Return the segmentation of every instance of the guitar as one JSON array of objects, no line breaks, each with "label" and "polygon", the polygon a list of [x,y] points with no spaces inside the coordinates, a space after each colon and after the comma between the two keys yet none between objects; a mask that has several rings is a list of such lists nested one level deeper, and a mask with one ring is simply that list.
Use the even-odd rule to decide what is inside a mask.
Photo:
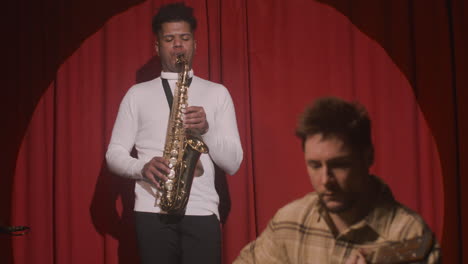
[{"label": "guitar", "polygon": [[433,236],[430,232],[426,232],[424,235],[407,240],[395,242],[390,242],[378,247],[362,247],[368,263],[378,264],[401,263],[413,263],[424,262],[432,248],[434,243]]}]

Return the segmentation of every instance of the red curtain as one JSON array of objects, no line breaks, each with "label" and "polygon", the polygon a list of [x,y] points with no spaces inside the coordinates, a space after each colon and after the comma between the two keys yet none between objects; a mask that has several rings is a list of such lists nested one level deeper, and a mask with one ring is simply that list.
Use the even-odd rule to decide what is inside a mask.
[{"label": "red curtain", "polygon": [[[468,9],[461,1],[351,1],[192,0],[186,2],[194,7],[199,22],[197,55],[194,64],[195,74],[226,85],[234,101],[245,158],[238,173],[227,177],[232,209],[223,230],[224,263],[231,263],[242,247],[262,231],[270,218],[280,207],[312,190],[305,169],[300,143],[293,135],[297,116],[307,103],[320,96],[331,95],[359,101],[367,107],[373,121],[376,162],[372,170],[389,184],[398,200],[420,213],[435,232],[443,247],[446,263],[458,263],[467,258],[463,255],[465,232],[461,224],[468,213],[462,209],[468,198],[461,190],[466,181],[466,140],[467,122],[462,122],[468,110],[462,103],[466,98],[468,54],[465,49],[467,20],[463,15]],[[4,148],[1,157],[1,225],[28,225],[32,231],[24,237],[0,237],[0,250],[7,263],[135,263],[137,259],[132,217],[133,199],[133,182],[110,174],[105,167],[104,156],[120,101],[132,83],[157,76],[159,72],[150,26],[151,18],[160,5],[175,1],[69,1],[61,3],[46,0],[30,4],[23,0],[14,5],[11,22],[13,45],[7,55],[7,88],[2,108],[4,128],[0,139]]]}]

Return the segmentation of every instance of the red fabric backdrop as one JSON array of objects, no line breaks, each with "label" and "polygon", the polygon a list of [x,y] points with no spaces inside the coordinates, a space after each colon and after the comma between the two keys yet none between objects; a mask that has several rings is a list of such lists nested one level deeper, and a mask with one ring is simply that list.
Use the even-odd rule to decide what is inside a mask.
[{"label": "red fabric backdrop", "polygon": [[[307,177],[299,142],[294,136],[295,120],[306,104],[318,96],[333,95],[362,102],[368,109],[373,120],[376,163],[372,170],[391,186],[397,199],[420,213],[432,228],[441,242],[447,263],[456,263],[466,259],[463,253],[466,230],[461,224],[466,217],[466,210],[461,209],[468,197],[460,191],[466,180],[466,139],[462,137],[467,130],[467,123],[462,121],[468,110],[462,103],[468,96],[466,91],[468,54],[465,49],[467,19],[463,15],[468,10],[462,1],[411,1],[348,1],[194,0],[185,2],[194,6],[200,27],[197,31],[198,47],[194,68],[197,75],[225,84],[233,96],[245,157],[239,173],[227,177],[232,206],[227,223],[223,227],[224,263],[230,263],[246,243],[255,238],[278,208],[312,190]],[[45,0],[31,4],[23,0],[14,6],[10,26],[13,43],[7,54],[7,87],[1,111],[5,127],[0,138],[4,147],[1,157],[1,225],[29,225],[33,231],[24,237],[0,237],[0,253],[8,263],[134,263],[137,258],[132,224],[133,182],[108,174],[104,161],[104,155],[120,101],[127,90],[136,81],[158,75],[157,59],[154,55],[150,21],[158,6],[172,1],[69,1],[61,3]]]}]

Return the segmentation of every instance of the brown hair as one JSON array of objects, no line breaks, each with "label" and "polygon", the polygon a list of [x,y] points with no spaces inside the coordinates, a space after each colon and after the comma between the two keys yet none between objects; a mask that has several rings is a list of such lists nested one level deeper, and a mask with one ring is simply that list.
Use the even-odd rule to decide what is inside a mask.
[{"label": "brown hair", "polygon": [[371,121],[365,108],[360,104],[356,102],[348,102],[336,97],[324,97],[316,100],[307,107],[300,117],[296,130],[296,134],[302,141],[303,149],[307,137],[316,134],[322,134],[323,138],[336,137],[340,138],[346,144],[356,151],[363,153],[369,149],[372,155],[371,159],[373,162],[373,146],[371,136]]}]

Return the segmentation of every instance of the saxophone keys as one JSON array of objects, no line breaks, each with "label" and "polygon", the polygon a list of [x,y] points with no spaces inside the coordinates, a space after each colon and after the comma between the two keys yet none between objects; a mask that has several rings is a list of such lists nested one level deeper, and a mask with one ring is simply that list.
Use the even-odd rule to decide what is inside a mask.
[{"label": "saxophone keys", "polygon": [[173,187],[173,182],[172,180],[168,180],[167,182],[166,180],[165,186],[166,188],[169,192],[172,191]]},{"label": "saxophone keys", "polygon": [[176,149],[172,149],[171,152],[171,156],[173,157],[177,157],[178,153],[178,150]]},{"label": "saxophone keys", "polygon": [[167,175],[169,179],[171,179],[171,180],[168,181],[171,181],[171,183],[173,178],[174,180],[175,174],[175,173],[174,169],[171,169],[169,174]]},{"label": "saxophone keys", "polygon": [[169,163],[173,165],[171,166],[175,166],[177,162],[177,159],[175,157],[171,157],[169,160]]}]

